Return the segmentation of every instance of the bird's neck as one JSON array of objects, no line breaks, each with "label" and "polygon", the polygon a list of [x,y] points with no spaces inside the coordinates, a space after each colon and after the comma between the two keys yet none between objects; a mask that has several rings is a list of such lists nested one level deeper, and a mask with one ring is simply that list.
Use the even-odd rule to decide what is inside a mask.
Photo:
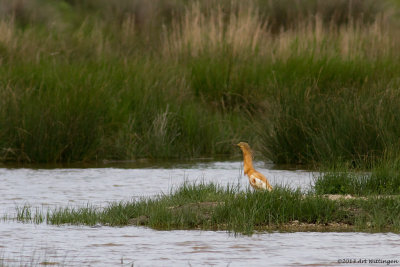
[{"label": "bird's neck", "polygon": [[248,151],[243,151],[244,165],[244,173],[247,174],[248,174],[249,171],[254,169],[253,166],[252,160],[252,156],[251,153],[247,152]]}]

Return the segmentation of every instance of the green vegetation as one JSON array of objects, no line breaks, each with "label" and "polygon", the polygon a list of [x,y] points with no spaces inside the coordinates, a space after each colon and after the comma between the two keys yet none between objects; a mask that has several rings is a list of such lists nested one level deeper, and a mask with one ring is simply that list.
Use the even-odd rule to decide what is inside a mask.
[{"label": "green vegetation", "polygon": [[321,173],[315,180],[315,191],[319,194],[347,194],[363,196],[370,195],[400,195],[400,158],[392,156],[389,158],[386,157],[371,167],[371,171],[367,172],[358,170],[349,170],[349,168],[345,166],[337,167],[332,170],[329,170]]},{"label": "green vegetation", "polygon": [[57,0],[26,0],[12,1],[0,0],[0,160],[24,162],[66,162],[108,159],[157,158],[180,158],[239,154],[231,143],[246,140],[266,158],[278,163],[356,162],[359,166],[366,166],[389,151],[398,149],[400,132],[399,91],[400,53],[398,1],[346,0],[268,1],[195,1],[161,0],[155,1]]},{"label": "green vegetation", "polygon": [[[26,205],[25,206],[16,208],[17,214],[17,215],[16,219],[19,221],[26,221],[28,220],[37,224],[43,223],[44,221],[44,217],[45,217],[43,212],[44,211],[37,208],[35,208],[35,211],[32,211],[32,209],[30,206]],[[7,216],[3,219],[7,220],[8,219]]]},{"label": "green vegetation", "polygon": [[332,200],[325,196],[310,194],[304,194],[298,190],[294,191],[286,188],[277,188],[271,192],[249,191],[240,191],[234,186],[223,188],[214,184],[185,184],[169,195],[161,195],[156,198],[151,198],[128,202],[113,203],[103,209],[90,206],[79,208],[59,208],[51,209],[46,212],[36,209],[36,213],[28,212],[26,208],[18,210],[18,220],[26,222],[42,223],[32,218],[45,218],[48,224],[77,224],[94,225],[98,224],[114,226],[137,225],[143,225],[162,230],[181,229],[229,230],[238,233],[250,234],[257,230],[310,231],[400,231],[400,197],[374,197]]}]

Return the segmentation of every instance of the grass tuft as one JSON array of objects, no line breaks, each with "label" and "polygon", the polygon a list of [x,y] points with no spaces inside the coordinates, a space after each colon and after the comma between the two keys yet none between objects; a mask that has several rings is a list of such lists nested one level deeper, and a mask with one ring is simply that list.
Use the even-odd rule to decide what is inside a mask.
[{"label": "grass tuft", "polygon": [[399,175],[400,166],[399,161],[397,156],[390,156],[389,159],[386,155],[385,159],[380,160],[379,163],[374,164],[369,172],[363,172],[355,170],[350,170],[346,167],[342,167],[330,171],[324,172],[315,179],[315,190],[317,194],[342,194],[361,195],[365,196],[370,195],[396,195],[400,194],[400,173]]}]

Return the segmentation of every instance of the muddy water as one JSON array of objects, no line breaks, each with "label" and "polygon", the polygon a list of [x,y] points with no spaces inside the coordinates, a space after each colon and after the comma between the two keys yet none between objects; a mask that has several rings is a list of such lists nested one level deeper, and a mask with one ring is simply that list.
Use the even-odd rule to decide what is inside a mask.
[{"label": "muddy water", "polygon": [[[242,266],[246,263],[250,266],[297,266],[301,265],[324,266],[344,266],[338,263],[338,259],[377,260],[400,260],[399,248],[400,244],[400,236],[393,234],[339,233],[259,233],[252,236],[236,236],[223,232],[199,231],[158,231],[142,227],[112,227],[60,226],[24,224],[10,220],[0,221],[0,265],[23,266],[46,264],[56,264],[70,266],[137,266],[197,266],[201,265],[232,266]],[[248,186],[247,179],[242,176],[242,166],[240,162],[208,162],[210,163],[187,164],[132,166],[108,166],[100,168],[68,168],[62,169],[0,168],[0,216],[14,214],[16,206],[29,205],[41,208],[60,206],[80,206],[88,203],[105,206],[108,202],[126,200],[143,196],[152,196],[162,192],[167,193],[185,181],[212,181],[223,185],[238,184],[243,188]],[[306,189],[312,184],[313,176],[311,172],[295,170],[276,170],[273,166],[256,163],[257,169],[269,177],[272,185],[282,185]]]}]

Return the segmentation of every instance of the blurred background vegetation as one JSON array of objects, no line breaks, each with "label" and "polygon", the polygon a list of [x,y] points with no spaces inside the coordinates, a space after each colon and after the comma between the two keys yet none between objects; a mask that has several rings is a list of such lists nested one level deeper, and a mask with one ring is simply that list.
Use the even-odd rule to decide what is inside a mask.
[{"label": "blurred background vegetation", "polygon": [[317,164],[346,162],[352,166],[367,167],[383,158],[397,158],[400,144],[400,1],[390,0],[205,0],[201,1],[167,0],[0,0],[0,161],[25,162],[67,162],[109,159],[122,160],[138,158],[186,158],[232,156],[240,153],[232,144],[241,141],[248,141],[260,158],[278,163]]}]

